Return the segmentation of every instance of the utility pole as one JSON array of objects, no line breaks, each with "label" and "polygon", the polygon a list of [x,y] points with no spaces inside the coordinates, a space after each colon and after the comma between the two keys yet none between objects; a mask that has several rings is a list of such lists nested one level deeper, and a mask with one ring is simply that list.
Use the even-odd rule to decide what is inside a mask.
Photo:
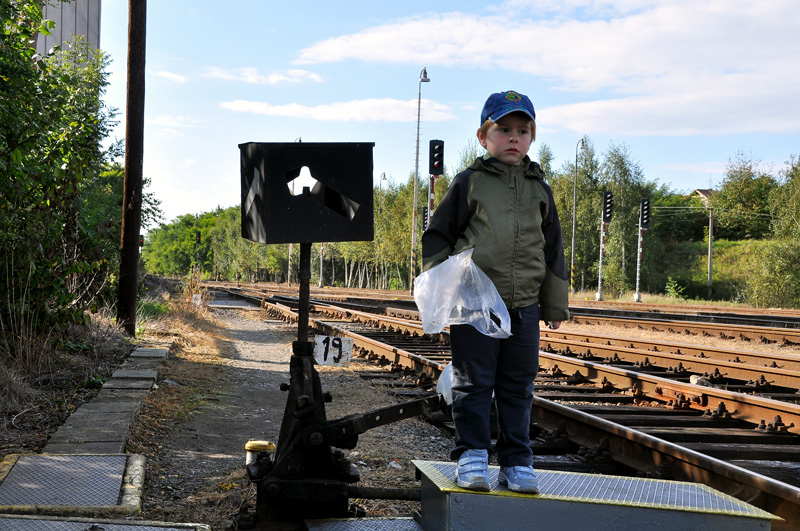
[{"label": "utility pole", "polygon": [[707,298],[711,301],[712,293],[712,275],[713,255],[712,251],[713,247],[713,208],[709,208],[708,242],[708,260],[707,285],[708,289]]},{"label": "utility pole", "polygon": [[138,239],[141,223],[143,160],[143,143],[145,87],[146,4],[146,0],[129,0],[128,44],[125,161],[123,205],[120,251],[120,272],[117,311],[117,321],[128,335],[135,337],[138,282],[138,270],[139,254]]}]

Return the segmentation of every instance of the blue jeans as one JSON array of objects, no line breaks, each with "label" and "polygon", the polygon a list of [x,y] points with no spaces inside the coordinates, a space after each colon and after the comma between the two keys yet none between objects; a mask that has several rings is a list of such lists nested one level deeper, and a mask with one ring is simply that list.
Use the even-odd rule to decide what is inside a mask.
[{"label": "blue jeans", "polygon": [[540,309],[538,303],[528,307],[510,311],[512,335],[506,339],[498,339],[483,335],[470,325],[454,325],[450,327],[450,343],[453,371],[452,393],[453,397],[452,412],[456,431],[455,447],[449,456],[455,460],[467,449],[485,449],[492,452],[490,421],[493,391],[495,396],[499,432],[496,448],[499,466],[532,466],[529,432],[534,380],[538,371]]}]

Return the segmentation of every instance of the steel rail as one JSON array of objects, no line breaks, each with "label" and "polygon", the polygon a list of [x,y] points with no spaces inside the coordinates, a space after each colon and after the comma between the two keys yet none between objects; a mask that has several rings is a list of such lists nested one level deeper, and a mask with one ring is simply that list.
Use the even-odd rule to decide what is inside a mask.
[{"label": "steel rail", "polygon": [[[575,340],[558,339],[549,337],[542,340],[543,350],[560,350],[572,353],[579,352],[597,357],[615,358],[625,362],[637,364],[649,363],[653,366],[667,370],[674,369],[679,364],[685,371],[702,375],[718,372],[725,377],[745,381],[758,381],[764,379],[771,384],[790,388],[796,390],[800,389],[800,371],[790,370],[784,367],[756,365],[751,365],[739,362],[718,360],[678,354],[596,343],[588,343]],[[754,386],[753,391],[758,391]]]},{"label": "steel rail", "polygon": [[781,368],[789,370],[800,371],[800,357],[765,352],[749,351],[694,344],[599,334],[571,330],[563,327],[556,331],[545,329],[541,329],[541,340],[542,344],[554,339],[577,341],[589,348],[593,348],[596,344],[601,343],[606,346],[611,345],[655,351],[663,351],[675,354],[683,354],[703,358],[718,359],[726,361],[732,361],[757,366],[776,365]]},{"label": "steel rail", "polygon": [[349,337],[354,339],[354,347],[372,353],[379,354],[395,365],[412,368],[418,373],[423,373],[432,379],[437,378],[446,365],[424,357],[389,345],[327,322],[316,319],[309,319],[310,323],[324,334],[342,337]]},{"label": "steel rail", "polygon": [[705,334],[711,336],[716,336],[724,339],[737,338],[767,342],[780,342],[800,344],[800,330],[791,329],[750,326],[719,325],[711,323],[706,323],[637,318],[633,317],[626,318],[597,316],[572,315],[571,320],[577,323],[594,324],[610,324],[615,326],[668,331],[677,333],[698,334]]},{"label": "steel rail", "polygon": [[655,318],[673,321],[688,321],[739,326],[760,326],[772,328],[800,328],[800,317],[786,315],[740,314],[724,312],[673,312],[671,308],[663,307],[656,310],[649,310],[645,308],[635,308],[619,309],[596,307],[582,307],[570,306],[569,310],[571,315],[587,316],[592,315],[607,317],[640,318],[646,319]]},{"label": "steel rail", "polygon": [[726,316],[733,317],[757,315],[762,317],[767,315],[771,316],[786,317],[793,319],[800,319],[800,311],[788,309],[764,308],[752,308],[740,306],[726,308],[717,306],[698,304],[653,304],[636,302],[605,300],[601,301],[572,299],[570,303],[570,308],[599,308],[643,312],[689,314],[705,317],[712,316]]},{"label": "steel rail", "polygon": [[[693,408],[702,410],[718,408],[722,404],[726,410],[740,419],[755,424],[772,423],[779,415],[786,427],[796,433],[800,430],[800,405],[709,387],[680,382],[666,378],[641,373],[636,371],[606,365],[540,351],[540,364],[543,368],[551,369],[557,366],[562,372],[572,373],[577,371],[590,380],[600,381],[605,379],[621,389],[634,388],[645,395],[664,400],[690,403]],[[430,367],[444,368],[442,364],[412,353],[384,345],[380,342],[357,334],[357,344],[360,348],[382,353],[394,363],[415,368]],[[370,315],[341,308],[328,310],[341,314],[357,315],[367,320]],[[416,328],[421,333],[421,325],[410,322],[398,322],[404,330]],[[381,322],[398,323],[397,320],[379,318]],[[343,329],[334,332],[354,335]],[[315,323],[323,326],[322,322],[315,319]]]},{"label": "steel rail", "polygon": [[[573,373],[577,371],[590,380],[600,381],[605,379],[621,389],[636,388],[640,393],[667,401],[690,402],[695,409],[715,409],[722,403],[726,410],[740,419],[756,424],[770,423],[780,416],[786,426],[794,425],[794,433],[800,432],[800,405],[709,387],[680,382],[666,378],[641,373],[633,369],[629,370],[551,353],[540,351],[540,365],[547,370],[557,366],[562,372]],[[359,335],[357,343],[360,348],[382,353],[394,363],[412,367],[434,365],[444,368],[442,364],[408,352],[384,345],[378,341]],[[421,334],[421,325],[413,322],[378,317],[375,321],[383,322],[387,326],[396,325],[403,330],[416,330]],[[357,316],[368,321],[377,316],[340,308],[320,307],[335,314]],[[701,358],[691,358],[692,363],[703,362]],[[336,333],[353,334],[344,330]],[[775,377],[779,376],[778,372],[771,372]],[[321,326],[322,321],[313,320]],[[647,353],[651,356],[659,353]],[[763,367],[775,371],[781,370]]]},{"label": "steel rail", "polygon": [[705,484],[754,505],[783,518],[785,522],[773,522],[773,530],[800,529],[800,489],[787,484],[650,435],[534,395],[532,413],[532,421],[551,429],[560,426],[565,427],[570,440],[577,444],[592,448],[600,438],[607,438],[614,460],[634,469],[656,472],[661,465],[668,465],[675,479]]},{"label": "steel rail", "polygon": [[767,423],[779,415],[788,429],[794,433],[800,432],[800,405],[709,387],[680,382],[639,372],[545,352],[540,352],[540,366],[552,371],[556,367],[564,373],[580,372],[586,378],[597,381],[605,379],[621,389],[635,389],[637,393],[667,401],[677,401],[690,404],[692,408],[702,410],[713,409],[723,404],[726,410],[739,419],[758,425],[763,421]]},{"label": "steel rail", "polygon": [[[434,379],[438,377],[445,364],[384,343],[323,320],[309,317],[309,326],[314,328],[325,334],[342,337],[349,337],[354,339],[354,348],[383,357],[393,364],[406,367],[412,368],[419,373],[423,373]],[[296,319],[297,315],[286,305],[264,302],[265,309],[276,313],[288,319]],[[338,314],[347,314],[360,313],[363,318],[365,314],[341,308],[331,309],[322,307]],[[311,305],[311,310],[315,311],[315,305]],[[394,323],[401,326],[405,323]]]},{"label": "steel rail", "polygon": [[[787,484],[687,448],[578,410],[535,396],[533,400],[532,420],[547,427],[566,426],[570,442],[591,448],[602,438],[607,438],[615,460],[634,469],[654,472],[663,464],[669,465],[675,479],[705,484],[762,508],[785,519],[772,525],[776,531],[800,528],[800,489]],[[744,403],[740,394],[721,390],[677,382],[659,377],[644,375],[627,370],[542,352],[539,363],[551,371],[556,368],[579,371],[590,379],[607,379],[619,387],[633,389],[667,400],[674,398],[696,409],[705,409],[718,400],[736,417],[754,422],[773,413],[781,414],[790,422],[800,423],[800,406],[749,396]],[[353,337],[360,348],[394,357],[394,362],[405,365],[421,366],[423,370],[441,370],[443,364],[433,364],[426,359],[317,319],[310,319],[310,325],[326,333]],[[286,315],[289,307],[265,303],[266,309]],[[344,309],[336,310],[325,308],[329,311],[352,315],[356,312]],[[411,323],[403,323],[404,328]]]}]

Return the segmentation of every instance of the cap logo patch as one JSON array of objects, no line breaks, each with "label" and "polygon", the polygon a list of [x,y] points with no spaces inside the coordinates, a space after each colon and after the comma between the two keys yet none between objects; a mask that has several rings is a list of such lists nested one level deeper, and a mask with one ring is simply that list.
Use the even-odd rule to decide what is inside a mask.
[{"label": "cap logo patch", "polygon": [[509,101],[514,102],[520,101],[522,99],[520,95],[517,93],[513,91],[509,91],[506,95],[506,99]]}]

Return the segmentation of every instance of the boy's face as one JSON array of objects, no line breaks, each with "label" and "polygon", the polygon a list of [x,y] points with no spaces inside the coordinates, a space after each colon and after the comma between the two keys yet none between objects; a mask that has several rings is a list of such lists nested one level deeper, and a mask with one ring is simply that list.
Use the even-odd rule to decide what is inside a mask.
[{"label": "boy's face", "polygon": [[508,165],[519,165],[528,152],[532,142],[532,131],[530,118],[520,113],[511,113],[501,118],[491,126],[484,136],[479,129],[478,134],[479,142],[488,152],[491,156]]}]

